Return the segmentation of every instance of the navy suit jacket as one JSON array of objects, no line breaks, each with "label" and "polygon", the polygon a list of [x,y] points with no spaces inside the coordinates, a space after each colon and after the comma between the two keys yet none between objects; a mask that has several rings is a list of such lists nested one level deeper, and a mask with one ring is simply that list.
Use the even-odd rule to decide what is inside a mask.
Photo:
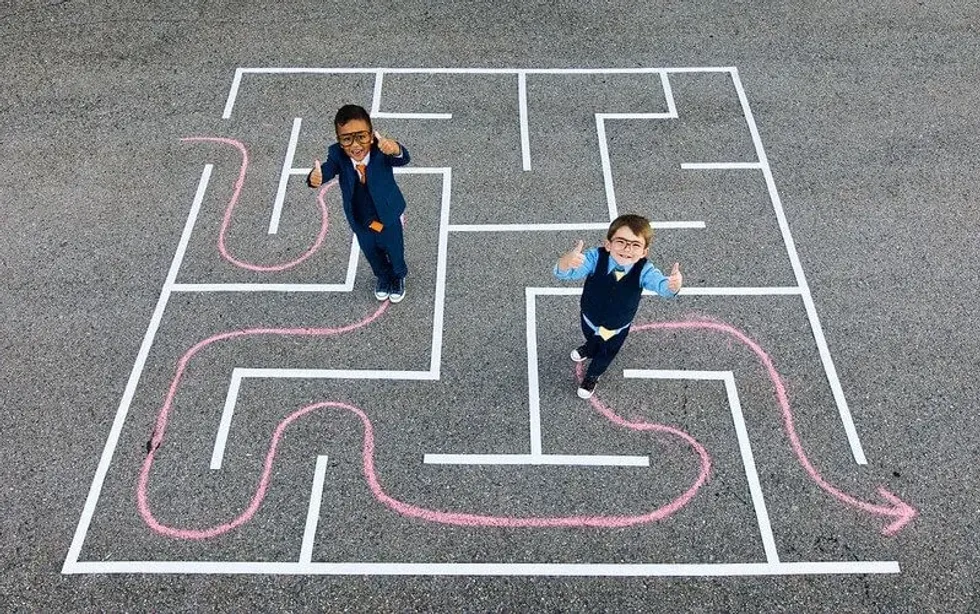
[{"label": "navy suit jacket", "polygon": [[[371,146],[370,158],[366,171],[366,184],[382,224],[386,225],[400,223],[400,218],[406,207],[404,198],[394,179],[393,167],[408,165],[410,158],[407,148],[400,144],[402,157],[390,156],[383,153],[374,141]],[[359,179],[351,159],[338,144],[329,145],[326,160],[320,164],[324,184],[337,175],[341,191],[344,213],[352,228],[356,228],[352,210],[352,201],[354,186]]]}]

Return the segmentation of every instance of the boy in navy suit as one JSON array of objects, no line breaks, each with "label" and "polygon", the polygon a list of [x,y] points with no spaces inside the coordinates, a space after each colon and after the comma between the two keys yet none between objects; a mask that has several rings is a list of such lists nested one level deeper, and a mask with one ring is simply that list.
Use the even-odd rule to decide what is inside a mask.
[{"label": "boy in navy suit", "polygon": [[396,304],[404,298],[407,267],[404,257],[404,239],[401,218],[406,206],[404,198],[394,179],[392,167],[408,165],[410,158],[408,150],[395,141],[384,137],[374,131],[370,116],[364,108],[356,105],[345,105],[338,110],[334,120],[337,142],[328,147],[326,159],[322,164],[317,159],[308,177],[308,185],[315,188],[337,175],[341,191],[344,213],[376,278],[375,295],[379,301],[388,300]]},{"label": "boy in navy suit", "polygon": [[584,252],[581,239],[574,248],[560,257],[553,270],[554,277],[564,281],[586,278],[581,297],[581,329],[586,342],[571,352],[572,361],[579,362],[592,359],[577,393],[580,398],[587,399],[592,396],[599,378],[606,370],[624,343],[637,310],[642,292],[645,288],[667,298],[675,297],[681,288],[683,279],[676,262],[668,277],[646,260],[653,235],[649,220],[639,215],[627,214],[618,217],[610,224],[603,247],[590,248]]}]

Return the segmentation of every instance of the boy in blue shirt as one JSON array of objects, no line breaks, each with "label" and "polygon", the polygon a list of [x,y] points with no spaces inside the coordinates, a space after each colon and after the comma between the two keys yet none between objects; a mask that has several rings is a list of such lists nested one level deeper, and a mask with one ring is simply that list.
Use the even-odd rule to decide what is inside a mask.
[{"label": "boy in blue shirt", "polygon": [[638,307],[642,291],[646,289],[670,299],[680,291],[683,279],[678,263],[674,264],[670,276],[665,276],[646,259],[653,236],[649,220],[639,215],[625,213],[611,223],[603,246],[591,248],[583,252],[584,243],[580,240],[572,250],[562,255],[554,267],[553,273],[558,280],[567,281],[586,278],[580,301],[582,331],[586,342],[571,352],[572,361],[579,362],[592,359],[577,393],[580,398],[587,399],[592,396],[600,376],[605,372],[625,341]]},{"label": "boy in blue shirt", "polygon": [[338,110],[334,120],[337,142],[328,147],[326,160],[322,163],[317,159],[308,177],[308,185],[315,188],[337,175],[341,191],[344,213],[376,278],[375,295],[379,301],[388,300],[396,304],[404,298],[407,267],[404,257],[404,239],[401,218],[406,206],[404,198],[394,179],[392,168],[407,165],[411,159],[407,149],[394,140],[388,139],[375,132],[368,112],[358,105],[345,105]]}]

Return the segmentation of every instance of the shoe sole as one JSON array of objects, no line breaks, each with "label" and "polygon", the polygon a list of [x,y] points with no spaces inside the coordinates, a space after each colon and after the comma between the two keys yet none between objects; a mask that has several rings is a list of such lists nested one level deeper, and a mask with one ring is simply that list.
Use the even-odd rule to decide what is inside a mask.
[{"label": "shoe sole", "polygon": [[591,398],[594,394],[594,389],[593,391],[589,391],[582,388],[578,388],[577,393],[578,397],[583,399],[587,399]]},{"label": "shoe sole", "polygon": [[570,355],[572,361],[577,362],[575,363],[583,362],[588,359],[587,358],[587,357],[582,356],[577,353],[577,350],[573,350]]},{"label": "shoe sole", "polygon": [[383,301],[389,298],[390,295],[386,294],[375,293],[375,296],[378,301]]}]

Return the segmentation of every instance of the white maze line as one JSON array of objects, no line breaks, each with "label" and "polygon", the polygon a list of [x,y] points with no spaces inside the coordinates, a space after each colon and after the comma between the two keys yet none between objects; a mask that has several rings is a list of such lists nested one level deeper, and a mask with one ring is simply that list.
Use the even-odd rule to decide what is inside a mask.
[{"label": "white maze line", "polygon": [[418,113],[396,112],[388,112],[380,111],[372,115],[372,119],[402,119],[425,120],[435,119],[442,120],[452,119],[452,113]]},{"label": "white maze line", "polygon": [[310,575],[339,575],[362,576],[370,575],[457,576],[541,576],[564,577],[722,577],[881,574],[899,574],[900,567],[897,561],[756,563],[680,564],[623,564],[617,563],[595,564],[500,563],[319,563],[169,561],[78,562],[67,573],[84,574],[128,573],[133,574]]},{"label": "white maze line", "polygon": [[600,156],[600,160],[602,171],[608,211],[610,221],[618,217],[618,209],[616,203],[607,139],[606,135],[604,115],[599,113],[595,114],[596,129],[598,140]]},{"label": "white maze line", "polygon": [[362,370],[328,369],[269,368],[252,368],[236,367],[234,371],[238,371],[243,379],[253,378],[258,379],[266,378],[271,379],[370,379],[398,381],[402,380],[419,381],[438,381],[439,373],[431,369],[426,371],[414,370]]},{"label": "white maze line", "polygon": [[734,375],[731,371],[640,370],[636,369],[627,369],[622,373],[625,378],[669,379],[719,381],[724,382],[729,405],[736,433],[744,469],[754,507],[767,561],[771,564],[780,563],[768,513],[758,476],[735,382]]},{"label": "white maze line", "polygon": [[529,422],[530,450],[532,456],[540,456],[542,452],[540,409],[540,395],[537,348],[536,299],[537,295],[533,288],[525,288],[526,332],[527,368],[529,393]]},{"label": "white maze line", "polygon": [[570,466],[605,466],[650,467],[649,456],[574,455],[538,454],[425,454],[422,461],[427,464],[452,465],[547,465]]},{"label": "white maze line", "polygon": [[771,169],[743,87],[736,68],[731,68],[730,74],[744,112],[745,117],[765,179],[772,204],[786,248],[811,326],[814,338],[850,445],[855,462],[862,465],[867,462],[859,437],[857,433],[831,356],[822,329],[816,309],[795,245],[775,184]]},{"label": "white maze line", "polygon": [[300,564],[310,564],[312,557],[312,553],[321,506],[323,488],[328,458],[325,454],[317,456],[311,493],[299,559]]},{"label": "white maze line", "polygon": [[748,169],[762,169],[763,165],[758,162],[730,162],[728,163],[720,162],[714,163],[682,163],[680,167],[684,170],[720,170],[733,169],[737,170]]},{"label": "white maze line", "polygon": [[380,112],[380,108],[383,85],[384,72],[378,71],[375,76],[375,82],[370,113],[373,117]]},{"label": "white maze line", "polygon": [[660,73],[662,88],[667,104],[669,118],[678,118],[678,115],[672,90],[667,71],[664,71]]},{"label": "white maze line", "polygon": [[177,284],[171,289],[175,292],[194,292],[201,293],[224,292],[279,292],[283,293],[298,292],[314,293],[337,292],[349,292],[353,289],[351,284],[302,284],[244,283],[183,283]]},{"label": "white maze line", "polygon": [[293,122],[291,133],[283,163],[275,200],[268,230],[268,234],[277,234],[289,178],[296,173],[292,173],[292,166],[303,119],[296,117]]},{"label": "white maze line", "polygon": [[518,73],[518,88],[519,110],[522,158],[523,171],[531,171],[531,162],[529,140],[528,111],[527,102],[526,72],[522,71]]},{"label": "white maze line", "polygon": [[671,67],[597,68],[464,68],[402,68],[389,67],[367,68],[335,67],[245,67],[237,69],[243,73],[256,74],[374,74],[378,73],[393,74],[420,74],[515,75],[521,72],[537,75],[564,75],[568,74],[587,75],[685,73],[703,73],[708,72],[731,73],[733,66],[718,67]]},{"label": "white maze line", "polygon": [[241,369],[235,368],[233,372],[227,393],[212,452],[210,464],[210,470],[220,470],[222,465],[224,452],[227,442],[229,432],[242,381]]}]

